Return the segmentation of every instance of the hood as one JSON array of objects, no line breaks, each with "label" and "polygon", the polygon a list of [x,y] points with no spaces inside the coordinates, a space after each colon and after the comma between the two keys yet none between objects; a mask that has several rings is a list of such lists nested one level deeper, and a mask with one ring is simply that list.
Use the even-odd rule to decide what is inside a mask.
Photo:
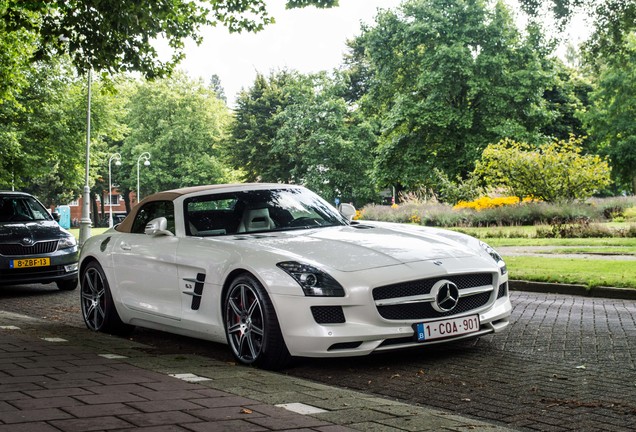
[{"label": "hood", "polygon": [[274,235],[239,236],[243,241],[256,242],[259,248],[265,247],[299,261],[311,261],[345,272],[392,266],[422,261],[464,257],[477,255],[476,252],[447,238],[430,233],[409,233],[382,227],[360,226],[347,226],[349,227],[323,228],[311,230],[282,232]]},{"label": "hood", "polygon": [[0,223],[0,243],[11,243],[32,244],[40,241],[57,240],[70,236],[70,234],[61,228],[57,222],[50,220],[44,220],[42,221],[6,223]]}]

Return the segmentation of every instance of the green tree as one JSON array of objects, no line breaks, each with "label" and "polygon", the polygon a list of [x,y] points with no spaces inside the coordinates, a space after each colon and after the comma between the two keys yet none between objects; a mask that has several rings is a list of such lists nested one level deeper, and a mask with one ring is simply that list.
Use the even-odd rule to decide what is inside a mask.
[{"label": "green tree", "polygon": [[[200,31],[203,26],[222,24],[231,32],[258,31],[274,20],[268,13],[265,0],[168,0],[138,1],[116,0],[103,1],[87,0],[52,0],[44,1],[0,0],[0,79],[0,101],[10,94],[10,89],[22,80],[20,75],[34,59],[38,60],[49,59],[64,54],[70,55],[77,70],[86,72],[89,68],[114,74],[127,71],[140,71],[147,77],[159,77],[171,72],[175,66],[184,56],[185,40],[192,39],[198,43],[202,41]],[[330,7],[338,5],[336,0],[289,0],[287,7],[303,7],[311,5],[318,7]],[[154,45],[155,39],[164,39],[172,50],[170,59],[162,61]]]},{"label": "green tree", "polygon": [[366,202],[374,195],[369,175],[372,161],[371,149],[374,142],[372,128],[346,101],[342,94],[343,85],[338,80],[323,73],[314,75],[303,75],[296,72],[281,71],[266,77],[259,75],[251,88],[241,93],[238,97],[235,120],[231,131],[232,138],[226,147],[226,155],[235,168],[243,170],[245,180],[303,184],[315,190],[329,200],[336,198]]},{"label": "green tree", "polygon": [[[68,61],[58,61],[49,63],[36,63],[27,77],[29,84],[13,100],[0,104],[0,187],[7,188],[13,187],[35,193],[47,203],[64,204],[75,198],[83,183],[85,148],[85,133],[86,93],[85,84],[77,79]],[[93,92],[93,118],[92,131],[94,146],[99,149],[101,143],[118,135],[121,129],[114,121],[115,98],[97,80]]]},{"label": "green tree", "polygon": [[350,77],[355,88],[351,95],[362,94],[360,104],[367,117],[376,118],[379,124],[380,137],[375,160],[375,177],[379,184],[410,188],[435,185],[434,168],[440,168],[449,178],[466,177],[486,145],[507,136],[535,143],[542,139],[542,130],[552,117],[543,96],[546,89],[552,87],[553,65],[546,59],[551,48],[545,45],[536,27],[530,27],[525,38],[517,29],[509,9],[501,1],[493,4],[479,0],[411,0],[404,3],[398,12],[386,11],[379,14],[374,27],[364,28],[361,36],[351,43],[352,49],[348,62],[355,67]]},{"label": "green tree", "polygon": [[544,136],[561,140],[567,140],[571,135],[578,136],[587,136],[588,132],[579,114],[590,105],[590,95],[594,88],[593,81],[580,73],[578,69],[568,67],[557,59],[553,59],[554,71],[551,87],[545,87],[544,96],[547,110],[550,114],[550,121],[541,128],[541,132]]},{"label": "green tree", "polygon": [[217,98],[221,100],[225,103],[227,104],[227,98],[225,94],[225,91],[221,83],[220,77],[216,74],[212,74],[209,81],[209,86],[214,92],[217,96]]},{"label": "green tree", "polygon": [[576,14],[583,14],[589,18],[593,26],[593,31],[591,36],[584,46],[588,61],[593,64],[597,59],[602,59],[620,53],[625,47],[625,38],[636,29],[636,3],[629,0],[550,0],[546,1],[528,0],[520,0],[521,7],[531,16],[538,19],[545,20],[545,7],[547,3],[554,19],[562,31]]},{"label": "green tree", "polygon": [[581,140],[572,137],[568,140],[555,141],[544,144],[537,147],[509,140],[503,140],[496,144],[489,145],[484,151],[481,158],[476,165],[475,174],[483,178],[488,186],[493,188],[502,187],[507,189],[509,193],[520,198],[530,197],[549,202],[571,201],[585,199],[590,197],[610,184],[610,168],[606,160],[597,155],[582,155]]},{"label": "green tree", "polygon": [[19,15],[9,13],[8,9],[13,2],[6,0],[0,0],[0,46],[0,103],[5,99],[12,99],[18,91],[28,83],[26,75],[29,69],[31,59],[36,49],[37,38],[32,30],[37,23],[37,15],[26,11]]},{"label": "green tree", "polygon": [[151,81],[141,81],[131,93],[126,121],[130,131],[121,148],[122,162],[117,183],[123,188],[130,190],[136,189],[138,157],[145,151],[151,154],[151,166],[140,170],[142,197],[157,191],[187,186],[220,183],[232,180],[232,172],[220,161],[218,146],[224,136],[230,117],[229,108],[217,98],[216,94],[200,80],[194,80],[181,73],[175,73],[172,77]]},{"label": "green tree", "polygon": [[636,62],[636,33],[631,33],[626,39],[624,49],[619,53],[607,59],[600,73],[597,89],[591,94],[592,106],[583,116],[590,129],[590,133],[598,143],[598,151],[602,154],[608,155],[612,164],[614,176],[619,183],[631,189],[632,193],[636,193],[636,72],[635,66]]},{"label": "green tree", "polygon": [[306,185],[331,201],[338,198],[350,201],[366,202],[374,196],[374,189],[370,183],[370,173],[372,166],[372,148],[374,138],[371,126],[352,110],[343,97],[339,95],[340,86],[331,78],[324,74],[311,76],[314,90],[303,94],[304,98],[296,99],[276,115],[275,119],[280,125],[272,142],[272,154],[278,160],[285,160],[283,166],[287,168],[286,175],[279,180]]},{"label": "green tree", "polygon": [[273,182],[286,181],[291,168],[287,163],[289,159],[284,155],[284,159],[280,159],[281,154],[273,151],[273,141],[281,125],[282,118],[277,116],[288,106],[306,99],[313,90],[311,80],[296,72],[284,70],[272,73],[268,78],[258,73],[253,85],[249,88],[240,92],[236,100],[235,118],[232,124],[230,133],[231,139],[224,148],[225,155],[228,161],[234,168],[242,170],[244,181],[269,181]]}]

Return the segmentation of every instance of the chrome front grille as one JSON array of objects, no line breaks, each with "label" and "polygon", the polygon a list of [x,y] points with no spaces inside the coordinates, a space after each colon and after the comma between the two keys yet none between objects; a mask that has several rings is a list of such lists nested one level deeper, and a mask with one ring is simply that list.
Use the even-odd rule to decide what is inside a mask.
[{"label": "chrome front grille", "polygon": [[[373,290],[373,297],[376,302],[376,306],[379,313],[383,318],[391,320],[412,320],[435,319],[469,312],[480,308],[488,304],[492,296],[494,275],[490,273],[473,273],[475,274],[452,275],[406,282],[379,287]],[[431,292],[434,285],[441,280],[449,281],[458,286],[460,296],[455,307],[448,311],[442,312],[434,308],[435,299]]]},{"label": "chrome front grille", "polygon": [[57,250],[58,243],[57,239],[52,241],[48,241],[38,242],[32,245],[26,246],[18,243],[0,244],[0,255],[9,256],[27,256],[51,253]]}]

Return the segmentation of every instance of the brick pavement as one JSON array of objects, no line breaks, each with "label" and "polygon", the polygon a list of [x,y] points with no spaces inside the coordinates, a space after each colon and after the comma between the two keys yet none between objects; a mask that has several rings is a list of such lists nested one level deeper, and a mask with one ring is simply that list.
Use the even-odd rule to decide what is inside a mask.
[{"label": "brick pavement", "polygon": [[[634,431],[636,425],[636,301],[515,291],[511,293],[514,307],[511,326],[504,332],[461,344],[425,350],[342,360],[311,360],[285,372],[291,375],[339,387],[343,386],[394,400],[406,401],[408,409],[419,404],[531,431]],[[51,325],[62,323],[87,336],[79,311],[76,293],[59,292],[55,287],[33,286],[0,292],[0,308],[43,318]],[[162,352],[165,356],[200,353],[208,364],[224,364],[232,358],[225,347],[162,333],[138,329],[131,337],[148,345],[138,347],[131,355],[148,352],[147,360],[157,359],[157,353]],[[238,386],[235,376],[224,381],[223,375],[217,375],[215,382],[219,389],[257,400],[265,398],[259,393],[260,385],[242,375]],[[297,400],[313,405],[315,399],[307,399],[307,392],[292,390],[287,394],[267,395],[272,403],[287,402],[290,395],[303,395]],[[370,431],[388,427],[389,419],[377,419],[370,415]],[[350,427],[366,425],[355,418],[341,421]],[[317,404],[334,409],[325,398]],[[280,383],[281,389],[289,388]]]},{"label": "brick pavement", "polygon": [[466,415],[500,422],[523,430],[564,432],[575,431],[635,431],[636,425],[636,302],[632,300],[608,299],[539,293],[512,292],[513,311],[512,324],[506,331],[468,342],[403,353],[396,355],[355,359],[355,367],[344,368],[336,362],[308,363],[293,370],[295,375],[314,379],[324,383],[333,383],[398,399],[414,404],[420,403]]},{"label": "brick pavement", "polygon": [[[87,330],[0,311],[0,432],[105,431],[280,431],[284,430],[333,432],[353,430],[384,431],[436,431],[440,430],[505,431],[504,427],[451,414],[442,410],[410,405],[361,393],[331,387],[280,374],[235,365],[189,354],[165,355],[151,353],[147,346],[126,339],[100,334],[87,334]],[[288,409],[277,405],[295,403]]]}]

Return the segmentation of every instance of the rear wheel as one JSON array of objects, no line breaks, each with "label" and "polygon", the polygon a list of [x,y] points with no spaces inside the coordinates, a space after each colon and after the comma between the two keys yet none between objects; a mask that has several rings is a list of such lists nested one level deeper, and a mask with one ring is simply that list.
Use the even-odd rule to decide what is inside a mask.
[{"label": "rear wheel", "polygon": [[225,327],[228,342],[237,361],[246,365],[253,365],[268,369],[281,369],[290,363],[291,357],[284,341],[273,305],[267,293],[260,283],[253,276],[245,274],[236,278],[232,283],[224,299]]},{"label": "rear wheel", "polygon": [[81,308],[85,323],[88,328],[95,331],[117,334],[126,334],[131,332],[134,327],[123,323],[120,318],[114,305],[108,282],[101,266],[97,262],[93,261],[87,265],[82,275],[81,284]]}]

